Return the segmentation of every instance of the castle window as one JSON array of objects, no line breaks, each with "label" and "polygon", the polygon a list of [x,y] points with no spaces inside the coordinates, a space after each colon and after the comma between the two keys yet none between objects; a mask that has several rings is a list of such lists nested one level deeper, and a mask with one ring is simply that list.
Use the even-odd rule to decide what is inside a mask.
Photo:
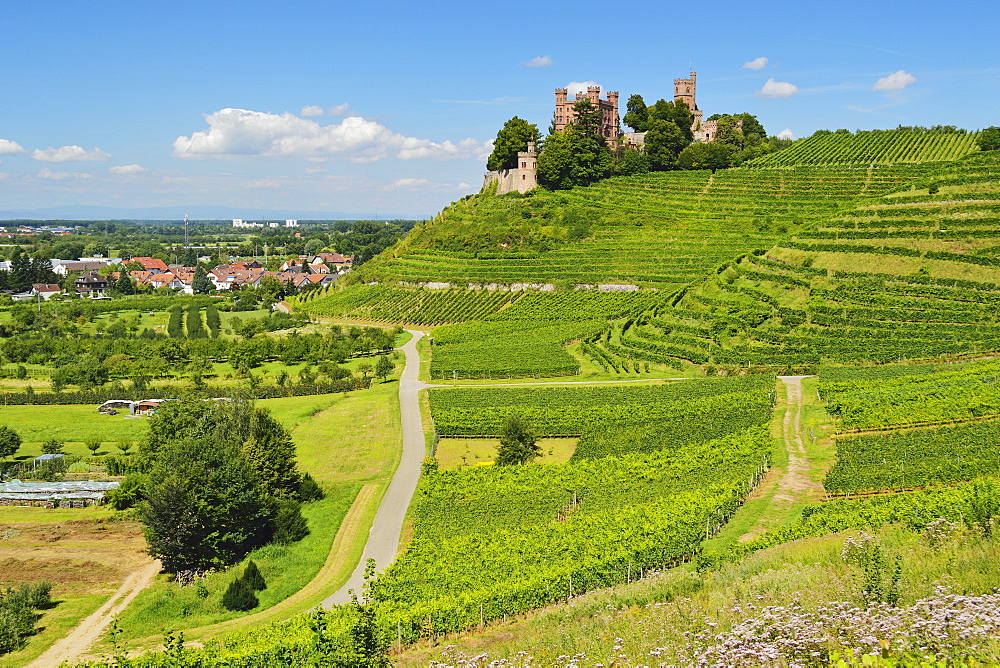
[{"label": "castle window", "polygon": [[526,162],[522,162],[522,168],[526,168],[527,167],[527,163]]}]

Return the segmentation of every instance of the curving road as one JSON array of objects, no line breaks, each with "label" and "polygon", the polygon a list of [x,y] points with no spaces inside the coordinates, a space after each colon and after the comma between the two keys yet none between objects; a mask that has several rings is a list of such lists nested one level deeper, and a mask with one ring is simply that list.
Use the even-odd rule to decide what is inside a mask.
[{"label": "curving road", "polygon": [[322,602],[325,607],[349,602],[352,588],[361,597],[365,566],[368,559],[374,559],[379,572],[383,571],[396,556],[405,516],[419,479],[422,461],[425,455],[425,442],[417,394],[428,385],[418,380],[419,368],[419,355],[416,348],[417,343],[426,333],[407,329],[413,337],[400,348],[405,353],[405,366],[400,378],[399,393],[403,447],[400,462],[376,514],[361,560],[348,581],[335,593]]}]

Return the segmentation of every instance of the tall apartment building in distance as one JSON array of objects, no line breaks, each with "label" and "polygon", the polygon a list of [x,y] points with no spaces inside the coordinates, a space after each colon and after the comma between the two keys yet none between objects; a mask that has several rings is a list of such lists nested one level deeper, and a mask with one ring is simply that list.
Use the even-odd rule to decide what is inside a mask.
[{"label": "tall apartment building in distance", "polygon": [[608,92],[605,99],[600,99],[601,90],[599,86],[589,86],[585,94],[577,93],[574,100],[568,100],[568,90],[564,88],[555,89],[555,128],[557,132],[562,132],[568,124],[572,123],[576,116],[573,108],[577,101],[584,99],[589,99],[594,107],[602,110],[602,121],[601,134],[607,141],[617,141],[619,137],[620,125],[618,111],[619,92]]}]

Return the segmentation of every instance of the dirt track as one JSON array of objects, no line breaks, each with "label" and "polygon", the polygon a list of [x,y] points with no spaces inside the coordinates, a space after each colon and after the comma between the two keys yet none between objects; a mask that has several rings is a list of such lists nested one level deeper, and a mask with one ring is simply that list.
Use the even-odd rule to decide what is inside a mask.
[{"label": "dirt track", "polygon": [[99,608],[84,620],[68,634],[58,641],[34,661],[29,664],[29,668],[48,668],[59,665],[64,661],[74,661],[96,641],[116,616],[143,590],[150,586],[161,569],[160,561],[154,561],[129,575],[118,590]]}]

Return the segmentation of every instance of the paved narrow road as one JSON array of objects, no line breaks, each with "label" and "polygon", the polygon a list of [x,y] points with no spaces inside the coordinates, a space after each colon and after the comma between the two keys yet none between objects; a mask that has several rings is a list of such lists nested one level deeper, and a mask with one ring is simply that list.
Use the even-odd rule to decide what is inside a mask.
[{"label": "paved narrow road", "polygon": [[413,338],[401,347],[405,355],[405,366],[400,378],[399,395],[403,446],[401,460],[379,507],[366,544],[362,558],[348,581],[335,593],[323,601],[324,607],[349,602],[351,588],[361,597],[365,565],[368,559],[374,559],[379,572],[383,571],[395,558],[406,513],[419,479],[422,461],[425,455],[425,442],[419,406],[418,392],[428,385],[418,380],[419,368],[419,356],[416,345],[425,332],[409,330]]}]

